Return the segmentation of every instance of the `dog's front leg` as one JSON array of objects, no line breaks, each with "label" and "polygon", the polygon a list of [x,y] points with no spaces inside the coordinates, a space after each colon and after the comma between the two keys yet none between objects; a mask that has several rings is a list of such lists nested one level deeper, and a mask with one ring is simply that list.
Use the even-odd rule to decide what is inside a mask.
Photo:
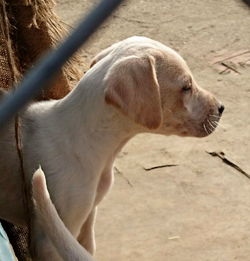
[{"label": "dog's front leg", "polygon": [[95,219],[97,212],[97,206],[101,201],[107,193],[111,186],[113,182],[113,173],[112,169],[113,163],[112,161],[107,164],[107,165],[104,169],[104,170],[101,176],[98,186],[94,206],[95,204],[95,206],[90,213],[87,219],[82,226],[80,233],[78,237],[78,241],[87,251],[93,255],[95,252],[96,245],[95,242],[95,234],[94,229]]},{"label": "dog's front leg", "polygon": [[95,233],[94,228],[95,220],[97,209],[97,207],[94,207],[82,227],[80,233],[78,237],[78,241],[89,253],[93,255],[95,252],[96,247],[95,240]]}]

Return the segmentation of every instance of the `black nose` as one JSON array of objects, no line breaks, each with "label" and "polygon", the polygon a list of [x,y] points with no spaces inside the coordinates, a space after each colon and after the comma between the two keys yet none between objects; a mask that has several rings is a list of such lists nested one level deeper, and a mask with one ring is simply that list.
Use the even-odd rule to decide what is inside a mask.
[{"label": "black nose", "polygon": [[221,105],[218,110],[220,115],[222,114],[225,108],[224,105]]}]

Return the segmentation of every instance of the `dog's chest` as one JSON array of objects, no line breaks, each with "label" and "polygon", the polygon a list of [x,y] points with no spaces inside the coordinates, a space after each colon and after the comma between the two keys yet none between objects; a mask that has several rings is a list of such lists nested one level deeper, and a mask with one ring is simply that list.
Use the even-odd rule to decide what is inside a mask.
[{"label": "dog's chest", "polygon": [[102,199],[103,199],[110,189],[113,183],[114,177],[113,179],[113,175],[112,166],[111,166],[107,168],[102,172],[99,183],[98,184],[95,201],[95,205],[98,205]]}]

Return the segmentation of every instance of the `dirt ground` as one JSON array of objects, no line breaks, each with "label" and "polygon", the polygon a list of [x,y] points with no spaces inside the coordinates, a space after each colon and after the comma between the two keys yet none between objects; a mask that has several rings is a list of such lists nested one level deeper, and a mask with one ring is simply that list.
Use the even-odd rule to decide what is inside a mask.
[{"label": "dirt ground", "polygon": [[[250,180],[217,157],[213,157],[205,151],[224,152],[227,158],[242,168],[245,172],[250,173],[250,116],[250,55],[250,10],[238,0],[157,0],[130,0],[125,2],[122,6],[101,28],[84,48],[83,54],[87,65],[96,53],[113,43],[133,35],[143,35],[160,41],[178,51],[188,63],[196,79],[201,86],[217,95],[226,108],[220,125],[214,134],[203,139],[158,136],[154,135],[139,135],[129,142],[116,161],[115,183],[110,193],[100,205],[96,224],[97,248],[96,259],[102,261],[156,260],[161,261],[229,261],[233,260],[244,261],[250,260]],[[92,6],[95,1],[79,0],[57,0],[57,12],[66,23],[73,26],[84,13]],[[177,166],[146,171],[143,169],[164,164],[177,164]],[[217,59],[218,63],[213,64]]]}]

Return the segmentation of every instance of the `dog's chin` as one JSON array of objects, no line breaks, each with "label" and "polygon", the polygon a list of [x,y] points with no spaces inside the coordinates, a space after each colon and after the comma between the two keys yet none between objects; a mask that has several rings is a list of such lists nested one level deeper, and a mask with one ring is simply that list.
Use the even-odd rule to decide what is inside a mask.
[{"label": "dog's chin", "polygon": [[199,122],[195,121],[186,122],[186,130],[183,130],[180,136],[193,137],[201,138],[206,137],[213,133],[216,129],[219,123],[220,118],[219,114],[218,116],[212,116],[217,118],[215,119],[209,116],[204,119],[204,120]]},{"label": "dog's chin", "polygon": [[176,135],[182,137],[198,138],[203,138],[208,136],[211,135],[204,132],[200,131],[202,132],[189,133],[191,132],[186,133],[188,132],[183,132]]},{"label": "dog's chin", "polygon": [[202,126],[197,131],[195,136],[199,138],[207,137],[208,136],[214,132],[216,128],[216,126],[210,127],[212,126],[208,126],[204,124],[202,124]]},{"label": "dog's chin", "polygon": [[203,124],[196,128],[191,128],[191,127],[177,131],[179,132],[175,134],[178,136],[183,137],[190,137],[201,138],[206,137],[213,133],[215,131],[216,127],[212,128],[211,127],[209,128]]},{"label": "dog's chin", "polygon": [[203,132],[196,133],[198,134],[194,137],[200,138],[203,138],[209,136],[212,132],[211,133],[207,133],[203,131]]}]

